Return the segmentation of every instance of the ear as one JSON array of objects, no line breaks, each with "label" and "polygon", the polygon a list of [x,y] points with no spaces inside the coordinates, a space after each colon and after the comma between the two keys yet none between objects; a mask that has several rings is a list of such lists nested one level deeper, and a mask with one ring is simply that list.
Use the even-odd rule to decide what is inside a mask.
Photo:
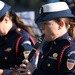
[{"label": "ear", "polygon": [[64,25],[65,23],[62,19],[59,23],[59,29],[61,29]]},{"label": "ear", "polygon": [[4,19],[5,23],[8,23],[9,19],[9,17],[5,16]]}]

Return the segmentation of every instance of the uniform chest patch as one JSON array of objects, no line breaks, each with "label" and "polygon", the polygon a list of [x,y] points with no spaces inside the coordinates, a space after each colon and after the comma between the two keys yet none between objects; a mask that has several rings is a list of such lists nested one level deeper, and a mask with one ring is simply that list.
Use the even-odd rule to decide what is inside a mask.
[{"label": "uniform chest patch", "polygon": [[74,66],[74,60],[70,59],[67,59],[67,66],[68,70],[72,70]]}]

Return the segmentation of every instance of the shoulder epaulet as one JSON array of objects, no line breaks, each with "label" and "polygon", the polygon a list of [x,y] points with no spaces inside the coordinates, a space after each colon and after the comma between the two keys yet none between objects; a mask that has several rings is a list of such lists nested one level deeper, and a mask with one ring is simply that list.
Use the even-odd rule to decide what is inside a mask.
[{"label": "shoulder epaulet", "polygon": [[21,34],[20,31],[21,33],[21,28],[17,28],[16,31],[16,33]]},{"label": "shoulder epaulet", "polygon": [[26,31],[20,28],[17,28],[16,31],[16,33],[22,36],[22,35],[26,35],[28,33]]},{"label": "shoulder epaulet", "polygon": [[21,28],[18,28],[15,30],[20,31],[21,31]]},{"label": "shoulder epaulet", "polygon": [[73,38],[69,36],[67,38],[68,41],[71,41]]}]

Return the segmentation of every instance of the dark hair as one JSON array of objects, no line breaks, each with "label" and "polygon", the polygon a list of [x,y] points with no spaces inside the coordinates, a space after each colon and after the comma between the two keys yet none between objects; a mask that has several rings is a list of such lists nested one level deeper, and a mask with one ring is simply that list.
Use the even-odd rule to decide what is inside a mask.
[{"label": "dark hair", "polygon": [[9,10],[0,18],[0,22],[5,18],[3,17],[8,16],[12,22],[16,24],[17,26],[17,27],[21,28],[26,31],[32,36],[35,38],[36,37],[33,31],[32,32],[32,28],[31,30],[30,27],[24,24],[19,16],[17,16],[15,12],[10,9],[11,10]]}]

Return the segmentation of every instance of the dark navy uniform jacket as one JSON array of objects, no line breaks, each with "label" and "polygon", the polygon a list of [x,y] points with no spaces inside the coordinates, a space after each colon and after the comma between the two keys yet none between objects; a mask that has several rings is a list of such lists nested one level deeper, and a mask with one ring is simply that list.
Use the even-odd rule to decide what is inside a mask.
[{"label": "dark navy uniform jacket", "polygon": [[45,43],[42,50],[43,50],[40,54],[39,58],[38,67],[33,73],[32,75],[73,75],[73,71],[75,70],[75,40],[74,42],[73,38],[71,38],[68,34],[67,32],[66,34],[59,38],[53,41],[49,42],[45,42]]},{"label": "dark navy uniform jacket", "polygon": [[0,36],[0,69],[9,69],[10,67],[14,67],[15,65],[19,65],[23,62],[21,61],[24,60],[29,53],[31,51],[32,47],[30,43],[31,43],[29,40],[28,33],[25,31],[19,28],[18,29],[16,25],[13,26],[13,27],[8,34],[9,35],[4,36]]}]

